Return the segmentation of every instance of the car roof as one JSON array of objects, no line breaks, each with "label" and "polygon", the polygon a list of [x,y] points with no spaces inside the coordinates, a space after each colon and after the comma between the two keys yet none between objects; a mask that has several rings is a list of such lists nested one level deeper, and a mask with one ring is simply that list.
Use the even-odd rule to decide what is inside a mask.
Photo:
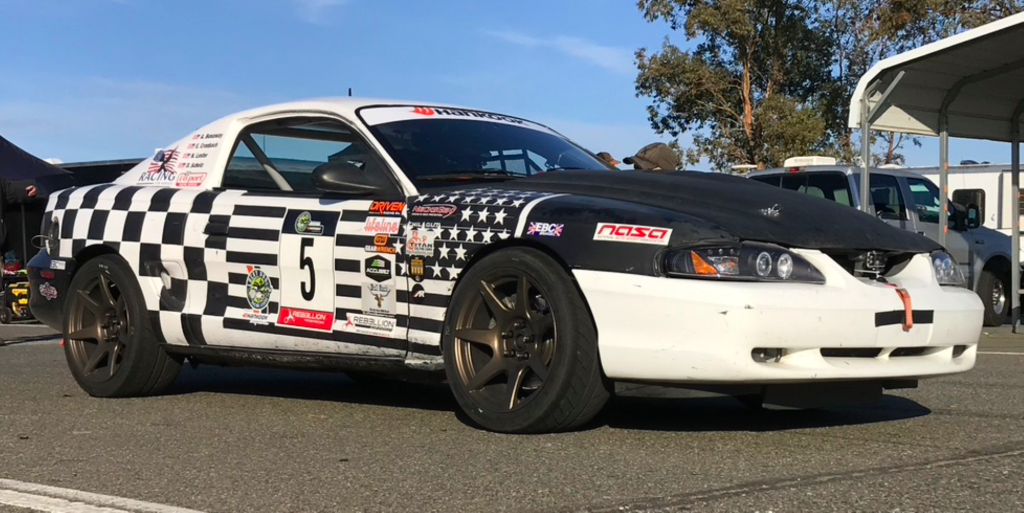
[{"label": "car roof", "polygon": [[[774,168],[752,172],[747,175],[748,178],[788,174],[818,173],[831,172],[838,172],[849,175],[860,174],[861,168],[857,166],[847,165],[838,165],[836,166],[802,166],[797,173],[791,173],[788,168]],[[899,168],[871,168],[869,173],[914,178],[922,178],[921,174],[912,170]]]}]

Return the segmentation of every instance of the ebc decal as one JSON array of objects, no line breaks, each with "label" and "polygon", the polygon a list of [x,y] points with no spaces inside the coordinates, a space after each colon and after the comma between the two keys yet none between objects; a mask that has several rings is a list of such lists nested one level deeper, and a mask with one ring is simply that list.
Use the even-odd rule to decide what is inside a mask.
[{"label": "ebc decal", "polygon": [[282,228],[279,251],[281,272],[280,285],[281,306],[277,321],[278,325],[321,331],[332,331],[335,313],[335,235],[340,212],[289,209],[286,213]]}]

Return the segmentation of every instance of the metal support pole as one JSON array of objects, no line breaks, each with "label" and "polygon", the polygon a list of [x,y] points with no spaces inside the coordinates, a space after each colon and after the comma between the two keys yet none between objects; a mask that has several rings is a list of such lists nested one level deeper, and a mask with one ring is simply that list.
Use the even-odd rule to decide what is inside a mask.
[{"label": "metal support pole", "polygon": [[941,246],[946,247],[946,242],[948,227],[948,162],[949,156],[948,117],[945,109],[943,109],[939,116],[940,162],[939,166],[940,176],[940,182],[939,186],[940,198],[938,241]]},{"label": "metal support pole", "polygon": [[1011,282],[1010,290],[1012,310],[1012,333],[1018,333],[1021,319],[1020,288],[1020,217],[1021,213],[1019,192],[1020,180],[1020,115],[1021,107],[1019,106],[1011,118],[1011,196],[1013,203],[1013,212],[1011,238]]},{"label": "metal support pole", "polygon": [[861,98],[861,119],[860,123],[861,135],[861,150],[862,166],[859,195],[860,193],[860,210],[866,213],[870,213],[869,208],[869,196],[870,192],[869,183],[870,164],[871,157],[870,124],[870,112],[868,106],[868,100],[869,92],[867,90]]}]

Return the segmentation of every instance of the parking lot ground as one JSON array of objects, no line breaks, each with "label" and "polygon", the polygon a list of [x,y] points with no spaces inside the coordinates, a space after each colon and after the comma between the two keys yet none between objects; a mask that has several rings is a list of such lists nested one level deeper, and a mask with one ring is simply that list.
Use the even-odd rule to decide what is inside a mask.
[{"label": "parking lot ground", "polygon": [[800,412],[752,412],[730,399],[616,399],[593,425],[581,432],[538,436],[497,435],[467,426],[446,387],[400,384],[379,389],[357,384],[338,374],[207,367],[187,368],[169,395],[139,399],[104,400],[87,397],[72,380],[54,334],[41,327],[0,327],[11,345],[0,348],[0,511],[27,511],[25,503],[89,506],[95,511],[177,511],[181,508],[213,512],[270,511],[834,511],[1024,511],[1024,336],[1010,335],[1008,327],[986,330],[976,368],[969,373],[922,382],[919,389],[892,392],[874,407]]}]

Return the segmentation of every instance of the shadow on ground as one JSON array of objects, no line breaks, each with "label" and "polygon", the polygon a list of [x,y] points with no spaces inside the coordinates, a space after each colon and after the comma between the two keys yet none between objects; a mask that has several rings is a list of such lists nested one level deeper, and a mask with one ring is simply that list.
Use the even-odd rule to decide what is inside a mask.
[{"label": "shadow on ground", "polygon": [[[586,429],[608,427],[614,429],[670,432],[712,432],[735,431],[764,432],[870,424],[910,419],[931,414],[930,410],[918,403],[902,397],[886,395],[878,404],[868,407],[838,408],[804,411],[775,411],[753,410],[728,397],[691,399],[613,398],[602,412]],[[201,366],[196,369],[186,368],[169,393],[175,395],[202,393],[236,394],[323,401],[454,412],[463,423],[472,426],[472,422],[460,411],[447,385],[398,382],[379,380],[357,382],[340,373],[304,372],[286,370]]]}]

